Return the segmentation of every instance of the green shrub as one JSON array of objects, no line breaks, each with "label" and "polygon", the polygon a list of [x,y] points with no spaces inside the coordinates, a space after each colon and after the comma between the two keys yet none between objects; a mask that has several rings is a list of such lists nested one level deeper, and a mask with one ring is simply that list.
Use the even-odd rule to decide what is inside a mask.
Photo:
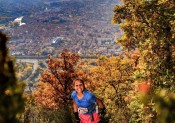
[{"label": "green shrub", "polygon": [[22,96],[24,89],[24,84],[20,82],[17,82],[16,75],[15,77],[15,72],[13,62],[8,54],[8,51],[6,45],[8,38],[4,33],[0,32],[0,71],[0,95],[1,93],[0,100],[0,123],[17,123],[18,121],[16,117],[17,113],[19,113],[23,110],[24,106],[24,100]]}]

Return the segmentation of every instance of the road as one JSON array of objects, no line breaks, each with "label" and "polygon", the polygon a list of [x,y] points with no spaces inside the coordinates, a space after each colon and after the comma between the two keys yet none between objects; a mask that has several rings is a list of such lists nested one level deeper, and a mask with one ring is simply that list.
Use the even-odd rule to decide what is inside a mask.
[{"label": "road", "polygon": [[39,60],[35,59],[16,59],[16,62],[27,62],[35,64],[33,65],[33,69],[32,73],[33,75],[38,66]]}]

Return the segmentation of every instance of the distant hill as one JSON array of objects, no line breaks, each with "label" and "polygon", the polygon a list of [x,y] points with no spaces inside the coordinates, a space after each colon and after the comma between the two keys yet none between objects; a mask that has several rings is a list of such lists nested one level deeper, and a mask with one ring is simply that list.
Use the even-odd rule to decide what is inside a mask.
[{"label": "distant hill", "polygon": [[[18,52],[18,54],[29,55],[35,55],[37,52],[42,54],[43,52],[45,53],[49,49],[52,49],[54,54],[61,52],[63,48],[67,48],[72,51],[85,51],[85,55],[100,51],[101,53],[105,52],[98,49],[102,46],[98,46],[96,38],[109,38],[114,39],[115,35],[119,31],[118,27],[111,24],[112,16],[112,11],[115,5],[119,3],[119,0],[0,0],[0,24],[4,24],[8,26],[5,30],[11,37],[11,41],[9,44],[10,50],[13,52]],[[64,37],[64,43],[61,43],[61,45],[52,45],[52,40],[58,36]],[[15,19],[22,16],[23,16],[22,23],[23,21],[26,25],[21,26],[15,23],[12,23]],[[51,51],[49,50],[49,54]]]},{"label": "distant hill", "polygon": [[24,16],[26,15],[30,15],[33,11],[37,11],[38,9],[42,9],[43,5],[43,1],[41,0],[0,0],[0,6],[1,4],[0,11],[0,23],[7,23],[11,20],[13,20],[13,19],[22,15]]}]

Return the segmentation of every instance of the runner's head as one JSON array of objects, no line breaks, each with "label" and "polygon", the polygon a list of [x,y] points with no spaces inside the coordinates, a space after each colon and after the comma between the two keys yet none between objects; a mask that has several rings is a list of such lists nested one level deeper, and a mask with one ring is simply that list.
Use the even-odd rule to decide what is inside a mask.
[{"label": "runner's head", "polygon": [[73,86],[76,92],[79,93],[83,93],[83,92],[85,89],[84,81],[81,79],[75,79],[73,82]]}]

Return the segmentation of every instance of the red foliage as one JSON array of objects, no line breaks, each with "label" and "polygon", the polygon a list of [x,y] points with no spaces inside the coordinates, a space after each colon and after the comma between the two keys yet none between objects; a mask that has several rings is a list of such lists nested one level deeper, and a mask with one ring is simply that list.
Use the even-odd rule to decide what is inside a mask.
[{"label": "red foliage", "polygon": [[144,82],[139,83],[137,89],[140,93],[144,94],[148,94],[150,92],[151,86],[150,88],[150,83],[144,81]]},{"label": "red foliage", "polygon": [[[64,50],[63,53],[60,54],[60,58],[51,58],[51,56],[49,56],[48,61],[48,70],[44,71],[41,76],[40,81],[40,85],[39,83],[38,89],[35,93],[35,101],[44,107],[49,108],[55,109],[59,107],[59,106],[63,106],[69,104],[70,100],[70,95],[73,89],[72,86],[73,79],[79,76],[79,73],[73,68],[75,67],[79,59],[79,56],[66,50]],[[82,77],[84,73],[80,72],[81,74]]]}]

